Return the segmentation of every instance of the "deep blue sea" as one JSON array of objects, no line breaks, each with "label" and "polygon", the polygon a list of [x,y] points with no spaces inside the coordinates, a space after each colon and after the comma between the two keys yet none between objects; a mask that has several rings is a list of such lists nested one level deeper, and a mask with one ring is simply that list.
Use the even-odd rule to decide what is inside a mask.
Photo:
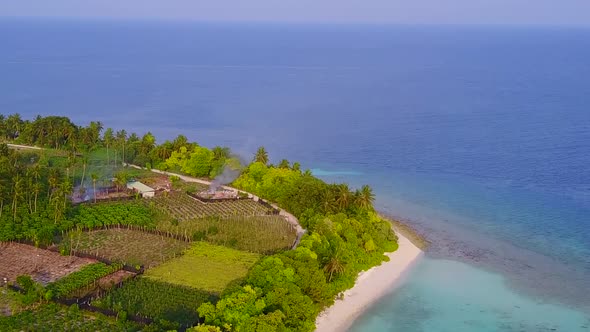
[{"label": "deep blue sea", "polygon": [[63,113],[81,123],[100,119],[107,127],[124,128],[143,133],[149,129],[162,140],[182,134],[207,146],[224,145],[249,158],[259,145],[266,145],[274,162],[284,158],[301,163],[328,181],[347,181],[353,185],[370,184],[378,194],[377,205],[384,212],[404,220],[433,242],[424,259],[416,265],[400,288],[386,296],[356,321],[351,331],[590,331],[590,29],[549,27],[274,25],[99,21],[0,20],[0,109],[3,114],[18,112],[25,117]]}]

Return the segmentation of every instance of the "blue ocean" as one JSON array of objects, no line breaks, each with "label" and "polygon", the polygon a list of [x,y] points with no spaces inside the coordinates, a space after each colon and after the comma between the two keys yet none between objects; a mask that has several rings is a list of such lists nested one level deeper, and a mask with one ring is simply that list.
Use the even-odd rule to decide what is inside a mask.
[{"label": "blue ocean", "polygon": [[107,127],[130,129],[140,134],[150,131],[162,140],[183,134],[205,146],[225,145],[249,159],[258,146],[265,145],[274,163],[283,158],[298,162],[327,181],[371,185],[377,194],[377,206],[381,212],[405,221],[432,242],[425,258],[415,265],[400,288],[385,296],[355,322],[350,331],[590,331],[590,28],[462,26],[375,26],[242,24],[0,19],[0,107],[2,114],[19,112],[25,118],[51,114],[66,115],[81,123],[99,119]]}]

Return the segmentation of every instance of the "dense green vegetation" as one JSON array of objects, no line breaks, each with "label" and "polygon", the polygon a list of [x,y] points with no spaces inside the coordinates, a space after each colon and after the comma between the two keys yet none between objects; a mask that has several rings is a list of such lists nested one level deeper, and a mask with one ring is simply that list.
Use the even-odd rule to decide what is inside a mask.
[{"label": "dense green vegetation", "polygon": [[4,317],[0,316],[0,331],[7,332],[34,331],[45,332],[63,331],[98,332],[98,331],[105,332],[118,331],[125,332],[142,330],[146,332],[152,329],[140,326],[134,323],[110,318],[100,314],[90,313],[81,310],[75,305],[68,307],[50,303],[39,306],[34,309],[21,312],[12,316]]},{"label": "dense green vegetation", "polygon": [[2,316],[14,314],[20,312],[26,308],[25,300],[23,299],[23,295],[8,288],[0,286],[0,317]]},{"label": "dense green vegetation", "polygon": [[250,268],[259,260],[260,255],[236,250],[220,246],[213,245],[202,242],[196,242],[180,257],[171,260],[153,269],[148,270],[145,276],[151,279],[192,287],[199,289],[204,289],[217,294],[221,293],[228,285],[244,278]]},{"label": "dense green vegetation", "polygon": [[8,241],[18,239],[26,239],[39,243],[49,243],[55,234],[62,225],[69,207],[68,195],[72,192],[72,185],[68,176],[63,174],[59,169],[50,166],[46,155],[41,155],[37,153],[19,153],[9,149],[5,144],[0,144],[0,241]]},{"label": "dense green vegetation", "polygon": [[107,162],[116,164],[122,161],[145,166],[153,165],[162,168],[178,169],[196,176],[213,176],[221,172],[227,160],[232,159],[229,149],[221,147],[209,149],[190,142],[185,136],[179,135],[176,139],[157,145],[155,137],[149,132],[140,137],[135,133],[128,134],[126,130],[115,131],[109,127],[105,129],[101,122],[91,122],[87,127],[74,125],[68,118],[57,116],[37,117],[33,120],[23,120],[19,114],[13,114],[8,116],[0,115],[0,138],[11,142],[48,148],[59,149],[73,153],[93,151],[99,148],[105,148]]},{"label": "dense green vegetation", "polygon": [[123,315],[129,314],[152,319],[162,326],[172,329],[191,326],[197,322],[198,316],[196,310],[201,303],[214,299],[213,295],[206,291],[199,290],[194,288],[171,284],[140,277],[126,282],[122,287],[112,291],[102,298],[94,301],[93,305],[118,312]]},{"label": "dense green vegetation", "polygon": [[46,293],[45,298],[50,299],[54,297],[59,298],[65,298],[76,290],[86,287],[94,283],[101,278],[121,269],[122,265],[119,264],[107,265],[103,263],[95,263],[83,267],[78,271],[72,273],[46,286]]},{"label": "dense green vegetation", "polygon": [[74,208],[71,212],[72,217],[65,221],[65,227],[69,229],[74,227],[88,229],[92,229],[105,226],[128,225],[152,228],[155,224],[154,212],[142,202],[138,202],[112,203],[104,203],[92,205],[80,205]]},{"label": "dense green vegetation", "polygon": [[243,287],[227,293],[215,304],[208,303],[201,306],[198,311],[207,324],[215,325],[226,331],[314,331],[315,319],[321,310],[332,303],[336,295],[352,286],[359,272],[379,264],[388,258],[382,253],[397,249],[396,237],[387,221],[380,219],[372,209],[373,194],[368,187],[352,192],[344,185],[329,185],[315,178],[311,174],[289,167],[284,163],[283,167],[269,167],[265,165],[266,154],[258,152],[255,162],[234,182],[235,186],[279,203],[296,215],[308,230],[297,249],[267,257],[252,268]]}]

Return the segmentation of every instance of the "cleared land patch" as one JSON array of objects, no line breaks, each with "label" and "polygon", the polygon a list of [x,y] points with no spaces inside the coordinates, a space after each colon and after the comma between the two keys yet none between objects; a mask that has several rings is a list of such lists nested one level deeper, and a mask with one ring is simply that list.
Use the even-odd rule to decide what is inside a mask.
[{"label": "cleared land patch", "polygon": [[27,245],[15,243],[0,243],[0,279],[6,278],[10,281],[15,281],[18,276],[23,275],[30,275],[32,279],[44,285],[57,280],[71,273],[79,270],[86,265],[98,262],[95,260],[70,256],[63,256],[54,252],[37,248]]},{"label": "cleared land patch", "polygon": [[167,262],[147,272],[145,277],[155,280],[202,289],[218,294],[222,292],[229,284],[246,276],[249,269],[257,262],[260,257],[258,254],[244,252],[221,246],[217,246],[202,242],[197,242],[180,257]]},{"label": "cleared land patch", "polygon": [[85,232],[73,232],[69,234],[64,241],[66,246],[74,250],[88,253],[103,257],[113,261],[121,262],[132,265],[143,265],[147,268],[155,266],[163,262],[179,255],[191,245],[189,243],[164,236],[160,236],[140,231],[125,229],[112,228],[108,229]]}]

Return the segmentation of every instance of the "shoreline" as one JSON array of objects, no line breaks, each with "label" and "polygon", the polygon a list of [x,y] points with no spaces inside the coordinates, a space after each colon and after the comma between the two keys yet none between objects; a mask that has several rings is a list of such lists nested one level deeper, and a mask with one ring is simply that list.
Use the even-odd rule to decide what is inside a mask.
[{"label": "shoreline", "polygon": [[423,256],[424,252],[419,248],[403,234],[396,230],[399,248],[395,252],[385,253],[391,260],[368,270],[360,273],[354,287],[344,292],[343,299],[337,299],[331,307],[325,309],[316,319],[316,332],[346,331],[361,314],[382,297],[397,287],[406,275],[412,266]]},{"label": "shoreline", "polygon": [[390,216],[383,212],[378,211],[378,215],[383,219],[388,221],[392,226],[393,230],[399,235],[401,234],[413,243],[417,247],[423,251],[425,251],[430,247],[431,243],[425,237],[420,234],[413,228],[407,223],[397,218]]}]

